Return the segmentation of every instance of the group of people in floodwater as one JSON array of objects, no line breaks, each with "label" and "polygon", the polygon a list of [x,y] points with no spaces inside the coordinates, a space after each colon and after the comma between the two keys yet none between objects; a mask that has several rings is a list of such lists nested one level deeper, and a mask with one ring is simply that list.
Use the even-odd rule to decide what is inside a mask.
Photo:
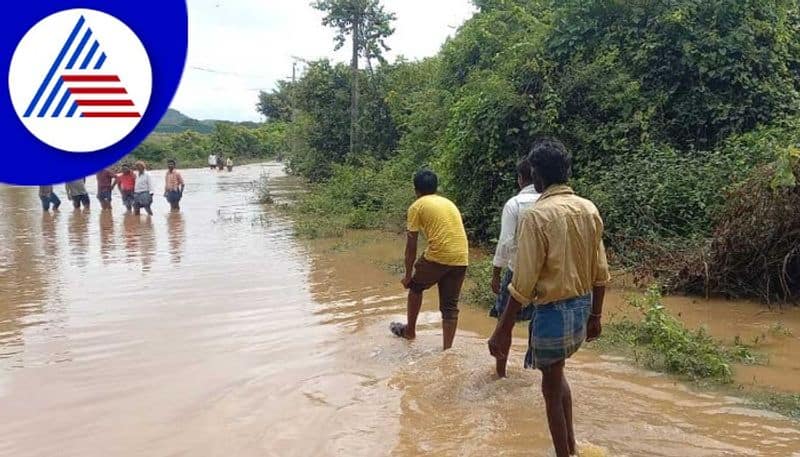
[{"label": "group of people in floodwater", "polygon": [[[117,171],[112,167],[103,169],[96,174],[97,188],[97,198],[103,210],[110,210],[112,201],[113,189],[118,188],[124,205],[127,211],[139,216],[142,209],[149,215],[153,215],[151,207],[155,190],[155,186],[144,162],[138,160],[134,165],[135,173],[129,163],[122,163]],[[181,174],[176,168],[176,160],[170,159],[167,163],[167,172],[165,173],[164,196],[170,205],[172,211],[178,211],[185,188],[185,183]],[[65,183],[65,189],[67,197],[72,203],[74,209],[89,209],[91,202],[86,186],[86,178],[81,178]],[[62,202],[55,192],[53,185],[39,186],[39,195],[44,211],[58,210]]]},{"label": "group of people in floodwater", "polygon": [[[496,373],[504,378],[512,337],[512,330],[517,320],[529,319],[529,337],[523,366],[542,371],[542,390],[550,432],[558,457],[576,455],[571,390],[564,373],[565,361],[577,351],[584,341],[592,341],[600,336],[605,287],[610,278],[603,238],[603,222],[595,204],[578,196],[567,184],[571,174],[572,158],[564,144],[555,138],[543,138],[535,141],[528,155],[517,164],[517,182],[520,188],[519,193],[508,200],[502,209],[500,233],[493,262],[492,289],[498,296],[490,315],[500,319],[488,343],[489,354],[496,359]],[[453,202],[437,194],[438,178],[431,170],[423,170],[414,175],[413,182],[417,198],[408,209],[405,257],[405,274],[401,282],[407,290],[407,321],[390,323],[390,331],[399,338],[414,339],[424,291],[437,284],[445,350],[452,346],[458,323],[458,302],[468,263],[468,241],[459,210]],[[418,232],[424,233],[428,248],[417,258]]]},{"label": "group of people in floodwater", "polygon": [[232,157],[228,156],[225,160],[222,155],[211,153],[208,158],[208,165],[211,170],[217,169],[218,171],[222,171],[226,167],[229,172],[232,171],[234,163]]},{"label": "group of people in floodwater", "polygon": [[[578,351],[584,341],[592,341],[600,336],[605,287],[610,278],[603,238],[603,222],[595,204],[578,196],[567,184],[571,176],[572,157],[562,142],[550,137],[535,141],[526,157],[518,162],[516,169],[519,192],[508,200],[502,209],[500,233],[493,261],[491,288],[498,298],[489,314],[498,318],[498,323],[488,343],[489,354],[496,359],[495,368],[499,377],[505,377],[513,327],[518,320],[530,320],[528,342],[523,366],[542,371],[542,390],[550,432],[558,457],[576,454],[571,390],[564,373],[565,361]],[[460,212],[453,202],[438,194],[438,177],[432,170],[421,170],[412,178],[417,199],[408,207],[403,287],[408,289],[406,322],[391,322],[390,331],[398,337],[413,340],[425,290],[437,285],[442,322],[444,351],[452,346],[457,328],[459,313],[458,303],[469,260],[468,240]],[[118,187],[125,207],[137,215],[142,208],[151,216],[154,187],[144,162],[138,161],[133,172],[129,164],[122,164],[119,174],[109,168],[97,173],[98,192],[97,197],[104,209],[111,209],[112,190]],[[168,160],[163,193],[173,210],[177,210],[186,185],[173,160]],[[66,183],[67,196],[76,209],[89,207],[90,201],[84,178]],[[61,203],[51,186],[40,186],[39,193],[44,210],[57,209]],[[221,157],[211,154],[208,163],[210,168],[222,170]],[[425,236],[428,245],[421,256],[417,257],[419,232]],[[232,169],[232,159],[228,157],[227,166]]]}]

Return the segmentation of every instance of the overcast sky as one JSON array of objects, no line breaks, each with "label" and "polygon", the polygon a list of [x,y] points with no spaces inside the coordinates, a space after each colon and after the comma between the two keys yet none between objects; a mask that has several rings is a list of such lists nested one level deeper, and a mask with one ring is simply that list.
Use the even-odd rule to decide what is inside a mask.
[{"label": "overcast sky", "polygon": [[[325,57],[344,62],[348,61],[348,49],[333,52],[333,31],[321,25],[322,13],[312,8],[309,0],[188,0],[189,20],[189,47],[186,67],[182,81],[172,106],[189,116],[200,119],[260,120],[255,108],[258,90],[271,90],[278,80],[291,78],[293,55],[312,60]],[[384,0],[385,9],[396,13],[395,34],[387,41],[393,50],[386,55],[390,62],[400,54],[412,60],[434,55],[446,38],[454,33],[455,29],[473,14],[474,10],[470,0]]]}]

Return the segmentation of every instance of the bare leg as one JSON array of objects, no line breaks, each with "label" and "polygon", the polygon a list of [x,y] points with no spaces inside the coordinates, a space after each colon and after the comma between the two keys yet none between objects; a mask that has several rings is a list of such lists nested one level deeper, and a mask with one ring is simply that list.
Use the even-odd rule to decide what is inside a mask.
[{"label": "bare leg", "polygon": [[448,270],[440,279],[437,286],[439,297],[439,307],[442,317],[443,341],[443,348],[445,351],[451,348],[457,331],[459,311],[458,308],[458,302],[461,288],[465,275],[466,267],[448,268]]},{"label": "bare leg", "polygon": [[555,449],[557,457],[569,457],[570,453],[567,426],[564,407],[563,396],[563,376],[564,360],[542,370],[542,392],[544,397],[548,421],[552,439]]},{"label": "bare leg", "polygon": [[567,430],[570,455],[577,455],[576,448],[576,443],[573,425],[572,414],[572,405],[571,390],[565,375],[562,374],[562,378],[563,382],[562,387],[562,400]]},{"label": "bare leg", "polygon": [[152,210],[150,205],[145,206],[145,208],[148,215],[152,216],[153,214]]},{"label": "bare leg", "polygon": [[447,319],[442,321],[443,337],[443,350],[447,350],[451,348],[453,343],[457,328],[458,319]]},{"label": "bare leg", "polygon": [[421,307],[423,295],[422,292],[416,292],[409,289],[407,307],[407,325],[403,333],[403,336],[408,339],[414,339],[416,331],[416,323]]},{"label": "bare leg", "polygon": [[506,371],[507,359],[502,359],[498,358],[497,360],[496,358],[496,371],[499,377],[503,378],[507,377]]}]

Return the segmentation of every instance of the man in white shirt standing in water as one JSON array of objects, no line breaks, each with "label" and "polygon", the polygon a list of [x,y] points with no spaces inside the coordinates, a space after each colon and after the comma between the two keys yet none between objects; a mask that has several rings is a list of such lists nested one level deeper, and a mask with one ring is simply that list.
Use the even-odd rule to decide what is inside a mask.
[{"label": "man in white shirt standing in water", "polygon": [[153,214],[151,207],[153,199],[153,194],[154,188],[149,173],[147,173],[145,163],[142,161],[136,161],[136,168],[138,172],[134,187],[134,215],[139,216],[141,208],[144,208],[148,215],[152,216]]},{"label": "man in white shirt standing in water", "polygon": [[[520,189],[519,193],[508,200],[503,208],[501,219],[501,229],[493,262],[493,273],[491,283],[492,290],[497,296],[494,306],[490,311],[490,316],[500,319],[505,309],[509,295],[508,287],[513,278],[512,263],[516,254],[517,246],[516,236],[518,221],[525,210],[533,206],[540,196],[533,185],[532,170],[529,161],[526,156],[517,163],[517,183]],[[517,314],[517,320],[530,320],[532,309],[530,304]],[[498,370],[504,373],[507,360],[503,359],[497,359]],[[501,277],[502,268],[506,268],[505,274]]]},{"label": "man in white shirt standing in water", "polygon": [[211,153],[208,158],[208,165],[212,171],[216,169],[217,165],[217,158],[216,154],[212,153]]}]

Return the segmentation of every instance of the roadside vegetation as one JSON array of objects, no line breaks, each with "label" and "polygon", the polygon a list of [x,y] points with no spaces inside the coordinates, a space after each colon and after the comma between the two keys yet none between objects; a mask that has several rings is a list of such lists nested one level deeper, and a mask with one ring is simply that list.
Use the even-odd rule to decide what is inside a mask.
[{"label": "roadside vegetation", "polygon": [[180,168],[207,166],[208,155],[212,153],[226,157],[232,157],[236,165],[267,160],[281,159],[286,147],[284,143],[286,124],[282,122],[269,121],[262,123],[245,122],[235,123],[224,121],[198,121],[187,117],[174,110],[170,110],[158,128],[128,156],[123,161],[144,160],[150,167],[164,167],[167,160],[176,159]]},{"label": "roadside vegetation", "polygon": [[728,384],[733,380],[733,363],[750,364],[759,363],[760,357],[752,346],[748,346],[739,340],[730,345],[726,345],[712,338],[703,327],[693,331],[688,329],[680,320],[669,313],[661,301],[661,293],[658,288],[652,287],[644,295],[631,297],[628,302],[631,313],[613,319],[605,326],[603,335],[597,344],[600,348],[624,353],[637,363],[647,368],[675,375],[692,381]]},{"label": "roadside vegetation", "polygon": [[322,60],[309,62],[301,76],[260,95],[258,108],[267,118],[285,125],[286,164],[291,173],[308,178],[312,190],[296,207],[302,236],[324,236],[362,228],[402,229],[405,210],[413,197],[409,177],[424,166],[439,173],[443,192],[460,206],[473,243],[491,246],[498,232],[501,204],[515,192],[514,164],[537,135],[555,135],[566,141],[574,156],[574,188],[597,203],[606,221],[606,240],[615,265],[634,271],[644,284],[657,277],[668,291],[758,298],[766,302],[796,303],[800,297],[800,224],[797,145],[800,138],[800,11],[796,2],[785,0],[762,2],[680,0],[666,3],[619,2],[603,0],[474,0],[478,10],[433,57],[418,61],[385,62],[381,54],[391,41],[391,20],[376,1],[338,0],[314,3],[327,15],[325,23],[347,38],[363,5],[374,20],[363,22],[353,50],[359,57],[348,65]]},{"label": "roadside vegetation", "polygon": [[[773,411],[800,420],[800,394],[768,391],[734,384],[733,375],[737,364],[749,365],[769,363],[758,350],[759,339],[746,343],[737,337],[731,342],[723,342],[712,338],[703,327],[693,330],[688,328],[664,306],[659,288],[651,287],[644,294],[631,296],[628,301],[631,312],[612,317],[604,327],[602,337],[592,345],[602,351],[622,354],[636,364],[649,369],[669,374],[691,382],[698,386],[720,388],[745,399],[754,406]],[[777,323],[770,328],[770,334],[780,337],[787,336],[787,329]]]},{"label": "roadside vegetation", "polygon": [[[326,14],[324,24],[336,30],[335,48],[349,37],[354,57],[349,65],[320,60],[309,62],[299,78],[260,94],[258,108],[269,119],[285,124],[285,161],[289,172],[307,179],[311,189],[293,207],[298,235],[309,237],[339,236],[349,229],[403,230],[406,209],[412,200],[411,176],[418,169],[429,167],[439,174],[441,191],[460,207],[472,244],[492,248],[498,233],[502,204],[515,193],[515,164],[537,136],[552,135],[562,138],[574,155],[573,186],[579,194],[595,201],[604,217],[608,250],[615,267],[632,272],[642,285],[661,284],[664,291],[754,299],[783,305],[800,303],[800,7],[796,1],[682,0],[659,2],[592,0],[472,0],[478,10],[432,58],[386,62],[382,55],[391,42],[391,14],[383,11],[379,0],[326,0],[312,4]],[[662,307],[659,292],[651,288],[644,297],[631,300],[633,316],[611,322],[600,345],[626,353],[644,366],[701,383],[731,385],[733,363],[759,363],[757,350],[738,341],[726,346],[701,330],[691,331]],[[494,299],[487,289],[489,266],[486,260],[470,267],[469,276],[478,287],[467,292],[467,301],[488,305]],[[797,417],[798,396],[763,393],[755,402]]]}]

